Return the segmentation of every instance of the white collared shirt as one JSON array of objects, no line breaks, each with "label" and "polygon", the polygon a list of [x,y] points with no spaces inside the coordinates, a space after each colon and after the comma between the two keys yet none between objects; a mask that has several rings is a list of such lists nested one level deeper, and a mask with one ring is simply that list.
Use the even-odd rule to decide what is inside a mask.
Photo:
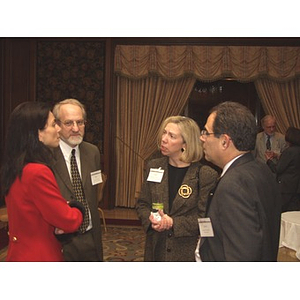
[{"label": "white collared shirt", "polygon": [[76,160],[78,168],[79,173],[82,179],[81,171],[80,154],[79,146],[78,145],[75,147],[74,148],[70,146],[65,142],[62,140],[60,140],[60,147],[64,157],[70,177],[71,179],[71,167],[70,162],[72,153],[71,155],[72,148],[76,150],[75,155]]},{"label": "white collared shirt", "polygon": [[222,177],[226,172],[235,160],[236,160],[245,154],[244,152],[243,154],[241,154],[234,158],[225,165],[223,169],[220,177]]}]

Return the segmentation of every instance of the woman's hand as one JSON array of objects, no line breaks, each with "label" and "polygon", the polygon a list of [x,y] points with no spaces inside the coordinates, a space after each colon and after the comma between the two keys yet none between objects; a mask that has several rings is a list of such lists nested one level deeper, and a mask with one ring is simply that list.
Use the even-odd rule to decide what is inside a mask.
[{"label": "woman's hand", "polygon": [[169,216],[168,215],[163,213],[163,210],[159,210],[159,213],[161,217],[161,220],[157,221],[151,213],[149,219],[152,224],[152,228],[157,231],[160,232],[171,229],[173,225],[173,219]]}]

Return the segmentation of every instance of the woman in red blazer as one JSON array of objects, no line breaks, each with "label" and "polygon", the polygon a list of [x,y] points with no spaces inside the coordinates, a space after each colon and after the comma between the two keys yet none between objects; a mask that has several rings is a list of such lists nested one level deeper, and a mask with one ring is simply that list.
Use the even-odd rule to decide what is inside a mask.
[{"label": "woman in red blazer", "polygon": [[9,225],[9,243],[6,261],[63,261],[61,246],[54,233],[59,231],[66,233],[77,231],[82,222],[84,210],[79,203],[67,203],[60,193],[54,176],[48,165],[51,155],[51,148],[58,147],[59,137],[58,133],[60,129],[56,123],[52,113],[46,104],[38,102],[25,102],[16,107],[12,113],[9,121],[5,149],[5,153],[1,171],[2,189],[5,195]]}]

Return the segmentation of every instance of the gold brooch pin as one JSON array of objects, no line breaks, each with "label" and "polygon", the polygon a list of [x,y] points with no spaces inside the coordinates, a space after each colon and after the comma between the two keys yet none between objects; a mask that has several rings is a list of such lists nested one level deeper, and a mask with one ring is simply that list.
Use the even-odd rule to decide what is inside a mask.
[{"label": "gold brooch pin", "polygon": [[178,191],[178,194],[182,197],[186,199],[187,198],[189,198],[192,193],[192,188],[185,184],[181,185],[181,186]]}]

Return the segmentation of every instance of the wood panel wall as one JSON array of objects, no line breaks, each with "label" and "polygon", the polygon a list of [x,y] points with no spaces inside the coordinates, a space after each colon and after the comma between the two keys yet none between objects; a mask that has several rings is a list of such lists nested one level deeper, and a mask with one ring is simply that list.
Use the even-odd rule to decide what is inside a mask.
[{"label": "wood panel wall", "polygon": [[[67,42],[83,45],[92,41],[96,42],[101,41],[107,42],[103,39],[68,39],[54,38],[48,39],[30,38],[26,39],[22,38],[6,38],[0,40],[0,67],[1,73],[0,84],[1,94],[0,92],[1,114],[1,150],[0,157],[3,157],[3,152],[6,128],[7,123],[11,112],[19,103],[26,101],[45,101],[43,98],[38,100],[37,89],[38,75],[37,63],[39,55],[38,50],[39,42]],[[109,152],[111,142],[109,138],[110,134],[108,133],[111,128],[110,123],[110,90],[111,92],[110,81],[111,76],[110,67],[114,67],[110,60],[114,57],[110,54],[111,49],[106,47],[105,50],[106,55],[105,62],[109,67],[105,67],[105,88],[101,86],[101,92],[104,90],[105,99],[100,99],[108,104],[103,105],[103,111],[105,127],[101,121],[101,135],[104,139],[101,154],[101,158],[102,170],[109,175],[109,164],[105,154]],[[103,204],[104,207],[111,207],[111,201],[108,197],[108,188],[106,188]],[[0,206],[4,204],[4,199],[1,198]],[[59,74],[57,80],[62,81]],[[88,110],[93,108],[87,107]]]},{"label": "wood panel wall", "polygon": [[[20,103],[26,101],[35,101],[35,75],[34,71],[35,63],[35,43],[30,39],[19,39],[1,39],[0,42],[0,61],[1,79],[0,83],[1,91],[0,95],[1,107],[1,116],[0,114],[1,122],[1,150],[1,158],[3,155],[3,149],[6,127],[11,111]],[[0,202],[4,202],[2,198]]]}]

